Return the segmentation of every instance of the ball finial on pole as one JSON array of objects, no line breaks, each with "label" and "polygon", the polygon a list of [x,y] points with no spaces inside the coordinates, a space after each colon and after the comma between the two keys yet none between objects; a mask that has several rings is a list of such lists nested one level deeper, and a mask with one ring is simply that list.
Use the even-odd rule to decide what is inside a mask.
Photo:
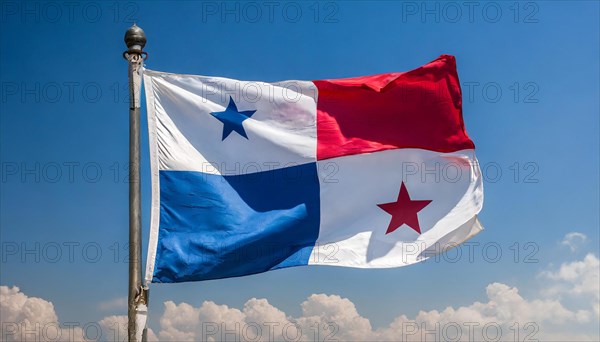
[{"label": "ball finial on pole", "polygon": [[134,25],[127,30],[125,35],[124,40],[128,48],[127,53],[132,54],[141,54],[144,47],[146,43],[146,37],[144,31],[134,23]]}]

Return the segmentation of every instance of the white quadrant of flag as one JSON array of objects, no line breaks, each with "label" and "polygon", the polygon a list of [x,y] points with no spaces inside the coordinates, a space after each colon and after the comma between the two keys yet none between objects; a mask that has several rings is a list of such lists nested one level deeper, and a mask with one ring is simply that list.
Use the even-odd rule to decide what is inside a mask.
[{"label": "white quadrant of flag", "polygon": [[[479,167],[473,150],[465,150],[452,153],[441,153],[417,149],[396,149],[372,153],[335,158],[317,162],[319,169],[321,217],[319,236],[308,263],[338,266],[367,267],[396,267],[413,263],[432,255],[427,253],[437,249],[438,253],[454,246],[479,232],[482,228],[473,219],[483,206],[483,187]],[[403,182],[412,200],[432,201],[417,213],[421,234],[405,224],[386,234],[391,219],[390,214],[380,208],[378,204],[393,202],[397,200]],[[465,224],[469,226],[455,232],[457,236],[451,240],[446,236]]]}]

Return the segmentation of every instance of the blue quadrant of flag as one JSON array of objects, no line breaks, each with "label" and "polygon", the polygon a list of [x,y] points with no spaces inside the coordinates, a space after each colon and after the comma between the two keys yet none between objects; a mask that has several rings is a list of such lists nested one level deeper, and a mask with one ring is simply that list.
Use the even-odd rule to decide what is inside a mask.
[{"label": "blue quadrant of flag", "polygon": [[285,267],[306,265],[319,233],[320,218],[319,187],[316,162],[302,165],[250,174],[225,176],[191,171],[160,171],[160,225],[157,252],[157,261],[152,282],[162,283],[195,281],[247,275]]}]

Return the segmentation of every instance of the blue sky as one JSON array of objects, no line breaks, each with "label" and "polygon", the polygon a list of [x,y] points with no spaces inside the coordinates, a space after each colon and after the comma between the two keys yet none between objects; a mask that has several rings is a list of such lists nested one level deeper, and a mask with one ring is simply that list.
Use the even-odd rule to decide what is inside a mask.
[{"label": "blue sky", "polygon": [[[462,256],[457,262],[432,261],[400,269],[368,270],[328,267],[299,267],[239,278],[151,287],[150,324],[157,332],[164,301],[185,302],[197,307],[208,300],[240,309],[249,298],[264,298],[291,316],[301,315],[299,304],[313,293],[337,294],[352,301],[361,315],[368,318],[374,327],[386,326],[401,313],[413,316],[421,310],[438,310],[486,299],[486,285],[496,282],[518,287],[522,296],[535,299],[545,280],[536,274],[599,253],[599,6],[598,2],[476,2],[470,14],[463,2],[274,2],[272,10],[264,4],[237,2],[92,2],[83,4],[3,1],[0,34],[0,76],[1,82],[0,147],[2,167],[0,220],[2,251],[0,286],[18,286],[23,293],[52,302],[60,321],[95,322],[108,315],[125,314],[125,309],[105,304],[126,296],[127,286],[127,173],[128,143],[127,64],[121,55],[124,50],[123,35],[134,19],[147,33],[148,69],[180,73],[222,76],[245,80],[325,79],[409,70],[445,54],[456,55],[464,100],[464,117],[468,133],[474,141],[485,178],[485,206],[479,218],[487,229],[474,239],[474,260]],[[150,201],[148,148],[144,143],[142,170],[144,241],[148,234]],[[585,241],[573,250],[561,242],[570,231],[586,235]],[[502,255],[492,262],[482,247],[491,243],[500,247]],[[147,141],[144,104],[142,124],[143,142]],[[578,305],[578,301],[562,302],[565,307]]]}]

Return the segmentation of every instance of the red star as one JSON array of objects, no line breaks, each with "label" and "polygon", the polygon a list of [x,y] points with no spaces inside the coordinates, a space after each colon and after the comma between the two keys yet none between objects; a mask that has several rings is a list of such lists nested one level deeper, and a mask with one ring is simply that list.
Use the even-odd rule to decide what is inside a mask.
[{"label": "red star", "polygon": [[402,182],[399,194],[396,202],[392,202],[383,204],[378,204],[378,206],[392,216],[390,223],[386,232],[388,234],[394,231],[403,224],[407,225],[418,233],[421,234],[417,213],[429,204],[432,200],[411,200],[411,199],[404,183]]}]

